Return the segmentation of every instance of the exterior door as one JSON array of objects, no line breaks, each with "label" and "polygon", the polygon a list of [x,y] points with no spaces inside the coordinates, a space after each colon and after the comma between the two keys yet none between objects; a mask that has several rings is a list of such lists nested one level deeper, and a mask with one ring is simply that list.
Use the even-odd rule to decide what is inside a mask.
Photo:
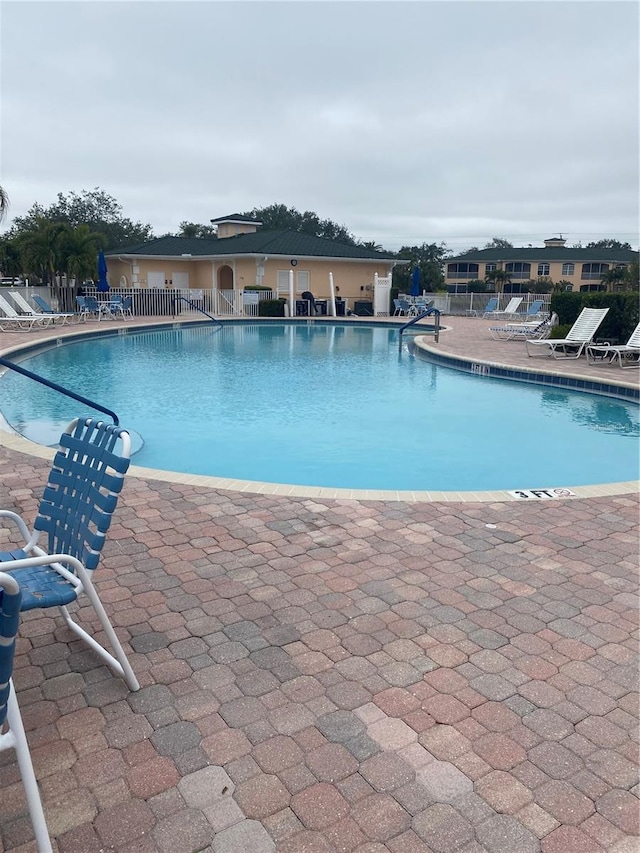
[{"label": "exterior door", "polygon": [[165,288],[165,272],[151,271],[147,275],[147,284],[149,288]]},{"label": "exterior door", "polygon": [[182,271],[180,272],[172,272],[171,277],[172,286],[174,289],[189,290],[189,273]]}]

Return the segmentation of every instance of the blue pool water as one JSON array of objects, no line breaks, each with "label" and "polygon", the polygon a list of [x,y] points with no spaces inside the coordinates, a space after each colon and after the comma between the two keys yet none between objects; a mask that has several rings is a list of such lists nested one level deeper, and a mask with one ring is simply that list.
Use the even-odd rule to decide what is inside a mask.
[{"label": "blue pool water", "polygon": [[[471,490],[561,487],[635,479],[638,475],[638,406],[605,397],[471,376],[398,352],[397,330],[383,327],[309,324],[242,324],[152,331],[74,342],[22,359],[20,364],[116,411],[122,424],[140,434],[145,443],[133,460],[138,465],[175,471],[281,483],[369,489],[428,490]],[[0,379],[0,408],[11,425],[31,438],[51,444],[69,419],[80,414],[95,413],[10,371]]]}]

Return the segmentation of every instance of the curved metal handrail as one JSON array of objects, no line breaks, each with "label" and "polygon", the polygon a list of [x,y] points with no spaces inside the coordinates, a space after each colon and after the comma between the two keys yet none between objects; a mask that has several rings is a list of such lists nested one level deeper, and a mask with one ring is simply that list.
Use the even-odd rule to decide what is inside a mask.
[{"label": "curved metal handrail", "polygon": [[399,328],[399,350],[402,345],[402,335],[405,330],[424,318],[431,314],[435,316],[434,337],[435,342],[439,342],[440,321],[441,311],[435,307],[431,306],[421,313],[417,315]]},{"label": "curved metal handrail", "polygon": [[186,302],[191,308],[202,313],[211,320],[222,328],[222,322],[216,318],[197,305],[191,300],[185,297],[181,296],[175,297],[175,302],[182,301]]},{"label": "curved metal handrail", "polygon": [[119,427],[119,419],[116,413],[109,409],[100,405],[85,397],[67,389],[60,385],[52,381],[38,375],[4,358],[0,357],[0,365],[15,371],[23,375],[73,399],[91,407],[111,417],[115,425]]}]

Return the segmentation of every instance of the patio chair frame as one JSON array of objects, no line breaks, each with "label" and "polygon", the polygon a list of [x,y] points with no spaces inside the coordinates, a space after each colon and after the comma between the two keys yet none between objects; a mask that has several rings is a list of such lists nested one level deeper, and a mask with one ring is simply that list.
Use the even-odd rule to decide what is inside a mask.
[{"label": "patio chair frame", "polygon": [[639,322],[625,345],[612,345],[607,342],[588,345],[586,349],[588,362],[593,365],[600,364],[614,364],[617,359],[620,369],[631,369],[640,367],[640,324]]},{"label": "patio chair frame", "polygon": [[38,853],[52,853],[52,847],[29,748],[12,678],[16,636],[18,631],[21,597],[21,591],[16,579],[9,574],[0,571],[0,752],[11,749],[15,750],[19,770],[25,792],[28,808],[34,832]]},{"label": "patio chair frame", "polygon": [[[92,580],[130,461],[131,440],[127,430],[86,417],[74,420],[63,433],[31,533],[21,516],[9,510],[0,510],[0,516],[15,524],[24,541],[21,548],[0,554],[0,570],[13,574],[22,588],[22,610],[58,606],[69,629],[82,639],[135,691],[139,684],[98,595]],[[82,594],[86,595],[98,618],[114,654],[105,648],[72,619],[66,606],[79,599]],[[37,545],[41,532],[47,535],[48,551]]]}]

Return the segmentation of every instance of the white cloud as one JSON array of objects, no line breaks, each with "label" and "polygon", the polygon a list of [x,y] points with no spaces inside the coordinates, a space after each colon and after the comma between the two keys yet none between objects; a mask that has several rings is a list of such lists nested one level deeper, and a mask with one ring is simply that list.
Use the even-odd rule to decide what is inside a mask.
[{"label": "white cloud", "polygon": [[177,229],[180,220],[198,221],[275,202],[313,211],[391,249],[407,243],[442,240],[457,248],[501,235],[518,242],[538,242],[560,229],[573,240],[615,236],[638,245],[638,8],[630,2],[69,2],[2,4],[2,181],[10,196],[12,215],[21,215],[36,201],[49,205],[58,193],[100,187],[117,198],[128,217],[152,224],[156,233]]}]

